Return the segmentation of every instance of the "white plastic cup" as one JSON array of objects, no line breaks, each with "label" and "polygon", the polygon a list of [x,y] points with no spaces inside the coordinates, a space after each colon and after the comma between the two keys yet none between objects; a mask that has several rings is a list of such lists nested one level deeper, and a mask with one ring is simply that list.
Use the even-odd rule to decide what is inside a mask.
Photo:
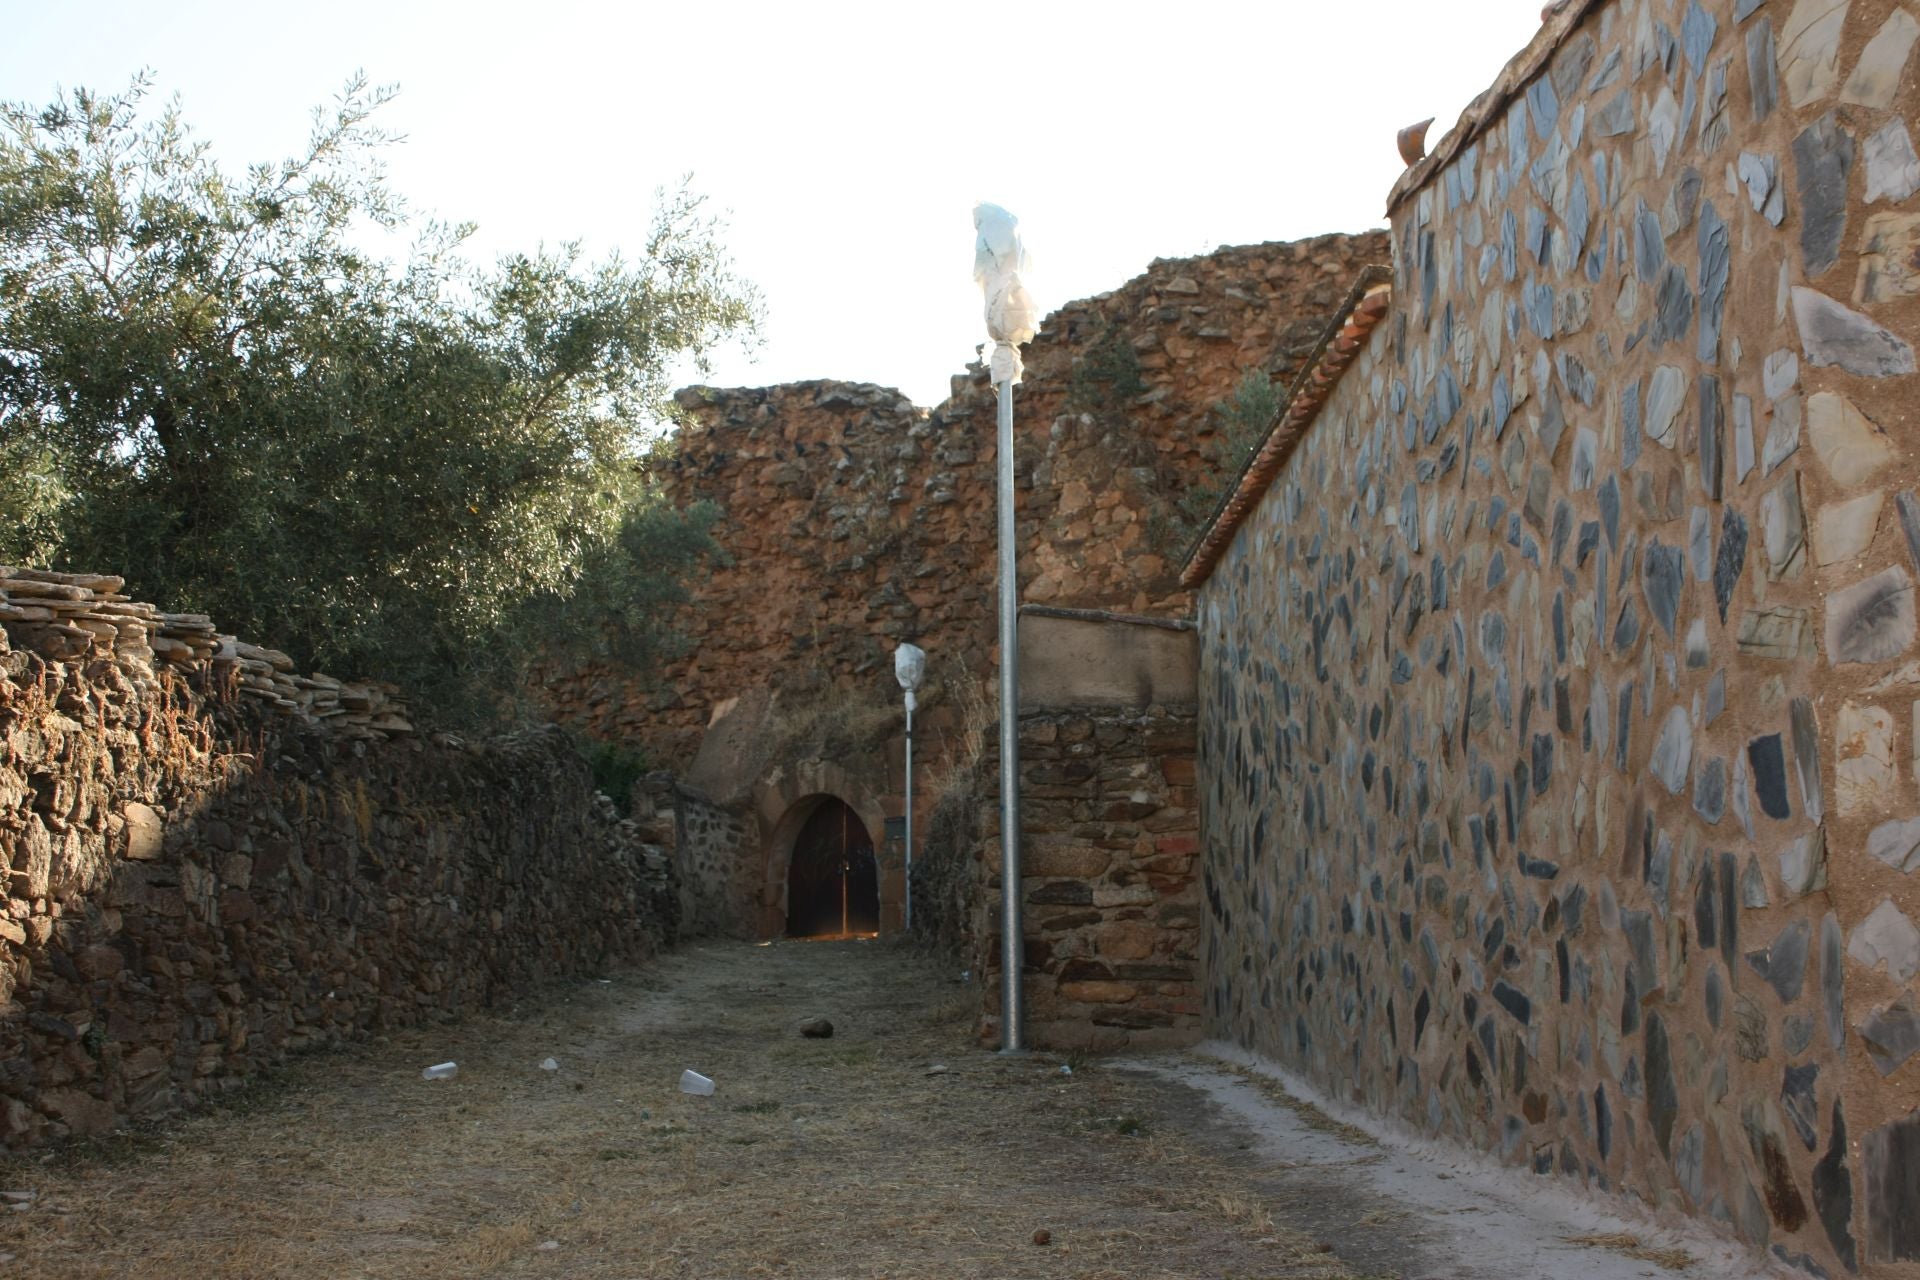
[{"label": "white plastic cup", "polygon": [[696,1096],[711,1096],[715,1091],[715,1084],[711,1079],[697,1072],[688,1069],[683,1071],[679,1086],[682,1092]]},{"label": "white plastic cup", "polygon": [[421,1073],[424,1080],[448,1079],[455,1077],[458,1069],[456,1062],[451,1061],[426,1067]]}]

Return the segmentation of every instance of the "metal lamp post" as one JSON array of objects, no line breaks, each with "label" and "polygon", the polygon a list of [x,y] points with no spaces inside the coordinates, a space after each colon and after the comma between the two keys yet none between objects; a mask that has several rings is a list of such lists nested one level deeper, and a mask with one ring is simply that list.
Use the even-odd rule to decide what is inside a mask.
[{"label": "metal lamp post", "polygon": [[913,856],[913,714],[916,707],[916,695],[924,676],[926,655],[923,650],[911,644],[900,644],[895,651],[895,676],[904,693],[906,735],[905,740],[905,889],[903,899],[903,928],[910,932],[912,925],[912,891],[911,880]]},{"label": "metal lamp post", "polygon": [[972,212],[977,233],[974,275],[985,295],[988,333],[994,344],[989,367],[998,395],[998,582],[1000,674],[1000,771],[1003,904],[1002,937],[1002,1053],[1023,1051],[1023,999],[1020,979],[1023,962],[1019,817],[1016,530],[1014,485],[1013,384],[1020,380],[1022,367],[1018,347],[1035,336],[1037,310],[1020,277],[1030,264],[1017,229],[1017,218],[998,206],[982,202]]}]

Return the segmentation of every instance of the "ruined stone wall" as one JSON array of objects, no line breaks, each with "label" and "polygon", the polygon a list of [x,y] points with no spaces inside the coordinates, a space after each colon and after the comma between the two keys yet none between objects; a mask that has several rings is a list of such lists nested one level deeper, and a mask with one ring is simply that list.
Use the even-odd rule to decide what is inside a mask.
[{"label": "ruined stone wall", "polygon": [[[1050,709],[1021,715],[1020,740],[1025,1028],[1027,1043],[1050,1049],[1146,1049],[1193,1043],[1200,1030],[1198,812],[1194,791],[1195,723],[1191,709]],[[969,897],[971,966],[985,992],[983,1039],[999,1040],[1001,901],[997,728],[982,759],[973,865],[979,882]]]},{"label": "ruined stone wall", "polygon": [[1571,6],[1396,195],[1393,305],[1202,590],[1202,749],[1208,1026],[1420,1132],[1463,1140],[1535,1171],[1710,1218],[1813,1274],[1920,1275],[1919,853],[1914,574],[1920,554],[1920,469],[1911,446],[1920,176],[1908,128],[1920,99],[1908,60],[1920,23],[1892,0],[1620,0]]},{"label": "ruined stone wall", "polygon": [[[904,639],[928,649],[939,672],[990,674],[993,645],[995,395],[981,366],[955,378],[952,398],[929,412],[876,385],[819,382],[750,390],[688,389],[679,399],[694,421],[680,433],[671,484],[677,501],[715,500],[725,514],[714,535],[730,556],[695,585],[695,601],[679,618],[690,648],[649,691],[605,671],[554,674],[546,690],[561,715],[600,737],[649,742],[669,764],[690,759],[716,705],[771,680],[844,689],[871,682],[891,694],[890,650]],[[1181,494],[1216,471],[1214,408],[1250,368],[1291,379],[1359,265],[1388,257],[1385,232],[1228,249],[1201,258],[1162,261],[1112,293],[1068,305],[1048,318],[1026,353],[1026,378],[1015,391],[1023,601],[1180,616],[1191,606],[1173,576],[1188,531],[1167,520]]]},{"label": "ruined stone wall", "polygon": [[[592,788],[587,768],[557,729],[486,743],[417,736],[392,708],[379,729],[363,715],[330,715],[347,684],[250,683],[243,653],[212,642],[162,661],[131,625],[103,631],[139,611],[117,608],[117,579],[0,580],[0,670],[0,843],[9,867],[0,936],[0,1140],[12,1144],[101,1131],[221,1093],[292,1052],[483,1008],[545,978],[588,972],[650,953],[672,934],[678,904],[669,866]],[[86,590],[99,627],[29,615],[50,585]]]}]

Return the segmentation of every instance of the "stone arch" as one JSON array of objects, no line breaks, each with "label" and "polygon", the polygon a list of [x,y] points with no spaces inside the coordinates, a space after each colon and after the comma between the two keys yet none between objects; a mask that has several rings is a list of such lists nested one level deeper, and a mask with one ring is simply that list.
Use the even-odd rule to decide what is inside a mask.
[{"label": "stone arch", "polygon": [[788,919],[788,870],[795,842],[813,815],[830,800],[845,804],[861,822],[872,841],[878,863],[879,930],[884,933],[899,929],[902,885],[895,853],[885,838],[887,810],[884,796],[845,769],[825,761],[809,760],[773,770],[756,788],[755,804],[763,834],[760,852],[761,884],[758,933],[763,939],[782,936]]},{"label": "stone arch", "polygon": [[785,878],[785,936],[803,938],[863,936],[876,934],[879,927],[879,868],[876,843],[857,813],[838,797],[821,796],[805,807],[810,811],[790,845]]}]

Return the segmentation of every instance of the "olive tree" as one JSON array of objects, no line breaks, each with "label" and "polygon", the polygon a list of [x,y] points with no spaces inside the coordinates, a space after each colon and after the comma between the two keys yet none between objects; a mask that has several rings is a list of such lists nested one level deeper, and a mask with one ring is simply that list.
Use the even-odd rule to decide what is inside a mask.
[{"label": "olive tree", "polygon": [[[184,123],[177,102],[153,110],[145,77],[120,94],[73,91],[47,106],[0,105],[0,557],[123,573],[145,599],[210,613],[224,625],[341,674],[385,676],[468,710],[510,687],[535,646],[620,625],[642,635],[675,596],[675,578],[706,545],[703,522],[664,508],[647,472],[657,426],[672,414],[669,379],[726,340],[751,336],[759,304],[734,272],[698,197],[665,192],[634,254],[591,261],[571,242],[473,266],[460,253],[472,227],[413,218],[385,180],[379,156],[394,139],[374,123],[389,93],[352,79],[294,158],[229,174]],[[398,260],[363,246],[396,233],[411,246]],[[585,583],[589,571],[632,589]],[[635,598],[661,606],[636,617]]]}]

